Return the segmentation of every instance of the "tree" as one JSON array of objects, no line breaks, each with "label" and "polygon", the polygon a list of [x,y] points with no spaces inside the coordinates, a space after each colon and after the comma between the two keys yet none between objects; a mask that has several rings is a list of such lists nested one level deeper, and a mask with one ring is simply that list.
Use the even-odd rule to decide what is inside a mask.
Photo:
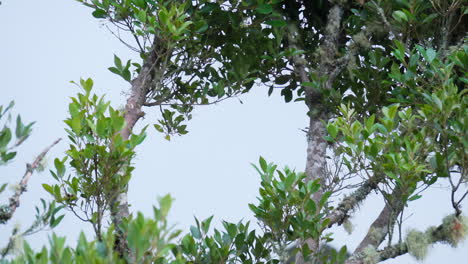
[{"label": "tree", "polygon": [[[97,258],[104,262],[209,263],[274,263],[290,261],[297,263],[315,263],[319,260],[329,263],[376,263],[408,253],[422,260],[431,244],[444,242],[456,247],[465,236],[468,221],[461,213],[461,203],[466,196],[466,106],[467,58],[465,5],[460,1],[232,1],[224,3],[171,1],[110,1],[79,1],[93,9],[93,16],[109,21],[119,29],[128,31],[134,42],[122,41],[141,55],[143,63],[122,62],[117,55],[110,70],[130,82],[131,88],[125,109],[118,111],[92,92],[93,82],[89,79],[80,81],[81,92],[70,102],[67,132],[72,143],[66,154],[73,173],[66,173],[67,159],[56,159],[53,175],[59,184],[43,186],[56,200],[94,227],[97,242],[88,242],[82,237],[76,250],[63,249],[61,238],[53,237],[52,246],[66,262],[82,262]],[[151,220],[139,215],[130,218],[126,196],[127,183],[131,174],[134,148],[145,139],[145,131],[134,133],[132,128],[143,115],[143,106],[159,106],[162,118],[154,127],[167,135],[186,133],[186,121],[195,105],[217,102],[249,90],[255,82],[270,88],[269,94],[277,87],[286,100],[304,102],[308,108],[309,125],[307,131],[308,150],[305,172],[301,173],[288,169],[277,170],[277,166],[260,158],[257,169],[262,179],[258,203],[249,205],[263,228],[259,235],[243,223],[225,223],[223,231],[215,230],[209,235],[211,217],[199,223],[178,242],[170,243],[179,233],[168,230],[166,217],[171,203],[170,197],[163,197]],[[385,206],[356,250],[348,258],[345,246],[337,253],[321,254],[321,250],[333,237],[325,231],[335,225],[349,225],[349,219],[371,192],[378,192],[385,200]],[[441,224],[423,231],[413,230],[402,238],[403,212],[431,186],[444,181],[450,185],[454,214],[445,218]],[[48,260],[47,254],[34,254],[26,245],[24,258]],[[101,229],[106,211],[111,213],[113,225],[107,232]]]}]

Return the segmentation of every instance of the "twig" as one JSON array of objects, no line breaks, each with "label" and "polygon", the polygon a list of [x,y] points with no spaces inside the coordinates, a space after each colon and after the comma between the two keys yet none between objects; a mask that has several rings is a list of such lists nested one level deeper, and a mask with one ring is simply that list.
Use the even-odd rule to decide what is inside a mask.
[{"label": "twig", "polygon": [[20,197],[26,190],[29,181],[35,169],[37,169],[43,159],[50,149],[58,143],[62,139],[59,138],[41,152],[36,158],[32,164],[26,164],[26,171],[23,177],[19,183],[19,185],[12,197],[9,200],[9,205],[6,210],[4,210],[0,216],[0,223],[6,223],[13,215],[20,204]]}]

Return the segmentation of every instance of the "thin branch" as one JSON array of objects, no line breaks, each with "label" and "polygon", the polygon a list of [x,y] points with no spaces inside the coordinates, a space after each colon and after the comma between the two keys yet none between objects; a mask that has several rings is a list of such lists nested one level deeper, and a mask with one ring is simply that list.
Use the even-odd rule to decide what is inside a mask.
[{"label": "thin branch", "polygon": [[[120,42],[133,51],[138,52],[140,52],[138,48],[136,48],[129,44],[120,37],[120,33],[116,33],[113,31],[106,25],[106,27],[112,35],[116,37]],[[117,27],[117,30],[119,30],[119,27]]]},{"label": "thin branch", "polygon": [[126,18],[125,21],[125,22],[130,31],[134,38],[139,48],[141,53],[144,53],[144,49],[141,44],[132,25]]},{"label": "thin branch", "polygon": [[27,190],[27,186],[30,179],[34,171],[34,170],[38,168],[41,162],[52,147],[56,145],[62,138],[59,138],[41,152],[35,159],[32,164],[26,164],[26,171],[24,175],[18,185],[15,192],[9,200],[9,206],[5,209],[3,209],[0,215],[0,223],[5,224],[12,217],[16,210],[20,205],[20,196]]}]

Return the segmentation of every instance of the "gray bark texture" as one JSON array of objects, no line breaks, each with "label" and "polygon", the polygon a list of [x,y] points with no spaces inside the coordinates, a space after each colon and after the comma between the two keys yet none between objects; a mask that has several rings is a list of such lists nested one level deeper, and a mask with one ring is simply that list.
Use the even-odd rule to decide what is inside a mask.
[{"label": "gray bark texture", "polygon": [[[151,88],[154,77],[154,70],[157,59],[156,51],[152,51],[148,56],[143,65],[137,77],[132,82],[131,91],[126,103],[124,116],[125,122],[125,126],[120,133],[123,139],[124,140],[128,140],[137,121],[145,115],[142,109],[143,106],[146,101],[146,97]],[[121,191],[111,203],[111,219],[115,227],[116,233],[116,239],[115,246],[120,255],[125,256],[130,260],[132,259],[131,253],[128,246],[125,234],[120,227],[124,219],[128,217],[130,213],[129,210],[128,197],[127,195],[128,187],[125,187],[125,189]]]},{"label": "gray bark texture", "polygon": [[[326,122],[330,119],[328,108],[324,99],[321,90],[310,88],[306,90],[306,103],[309,109],[309,124],[307,138],[308,143],[307,148],[307,154],[305,172],[307,181],[319,179],[323,186],[327,177],[327,168],[326,153],[328,144],[324,138],[327,132],[324,122]],[[326,79],[322,89],[331,89],[332,84],[337,75],[337,70],[334,63],[338,48],[338,40],[341,29],[341,23],[343,12],[343,7],[336,3],[330,10],[327,19],[324,40],[320,47],[322,54],[321,59],[315,71],[319,78],[325,77]],[[308,239],[303,242],[299,241],[299,245],[306,243],[312,251],[317,251],[320,245],[318,240]],[[297,71],[300,75],[301,79],[305,79],[303,65],[298,63],[299,59],[295,59]],[[313,195],[312,199],[318,204],[323,194],[323,190],[319,190]],[[299,264],[307,263],[299,253],[296,257],[296,263]]]}]

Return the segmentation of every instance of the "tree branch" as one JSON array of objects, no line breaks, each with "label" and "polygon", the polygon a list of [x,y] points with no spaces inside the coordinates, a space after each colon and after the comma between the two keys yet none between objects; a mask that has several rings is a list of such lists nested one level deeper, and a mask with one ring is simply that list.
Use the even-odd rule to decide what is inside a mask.
[{"label": "tree branch", "polygon": [[377,188],[379,181],[383,177],[379,175],[364,181],[362,185],[350,195],[345,197],[331,213],[328,217],[330,220],[329,228],[330,227],[335,224],[341,225],[349,216],[350,212],[354,210],[361,202],[363,202],[370,193]]},{"label": "tree branch", "polygon": [[20,196],[27,190],[27,186],[30,179],[35,169],[37,169],[41,162],[52,147],[56,145],[61,139],[61,138],[55,140],[52,144],[43,150],[35,159],[32,164],[26,164],[26,171],[18,185],[15,192],[9,200],[9,205],[5,207],[1,208],[0,215],[0,223],[5,224],[12,217],[16,210],[20,205]]},{"label": "tree branch", "polygon": [[[324,31],[324,40],[319,48],[320,60],[315,70],[320,81],[323,77],[327,77],[327,80],[322,87],[308,87],[305,91],[305,102],[309,109],[309,125],[307,139],[308,143],[305,173],[306,175],[306,181],[320,179],[320,183],[324,186],[326,179],[327,167],[326,154],[328,143],[324,138],[327,132],[324,122],[329,121],[329,111],[323,97],[322,89],[331,89],[331,85],[339,73],[335,64],[338,47],[338,42],[341,32],[341,25],[344,8],[340,3],[336,3],[330,9],[327,16],[327,20]],[[305,70],[306,60],[297,56],[293,58],[294,67],[302,82],[310,80]],[[298,247],[306,243],[311,251],[316,252],[319,247],[319,239],[308,239],[305,241],[298,241]],[[296,44],[297,30],[290,27],[289,42],[295,47]],[[314,194],[312,198],[317,204],[323,195],[323,190],[319,190]],[[296,257],[296,263],[301,264],[305,262],[300,253]]]},{"label": "tree branch", "polygon": [[[128,97],[124,112],[125,126],[119,133],[121,134],[123,140],[127,140],[129,138],[136,123],[145,114],[142,110],[143,105],[146,101],[146,97],[154,80],[154,67],[158,60],[158,44],[155,37],[153,48],[145,61],[138,75],[131,83],[132,84],[130,96]],[[115,190],[119,193],[110,202],[111,214],[111,218],[116,231],[116,235],[115,246],[117,251],[122,256],[127,256],[130,260],[132,259],[125,235],[123,231],[120,227],[123,222],[123,220],[129,216],[129,207],[127,193],[127,187],[125,187],[121,190]]]},{"label": "tree branch", "polygon": [[391,201],[386,201],[386,203],[379,215],[371,225],[369,228],[367,233],[355,251],[357,253],[362,251],[369,246],[376,248],[383,242],[387,234],[389,234],[393,229],[397,218],[399,214],[404,208],[404,204],[398,199],[401,195],[401,191],[399,189],[395,189],[390,197],[396,198]]},{"label": "tree branch", "polygon": [[425,240],[423,241],[416,241],[417,245],[413,245],[414,241],[409,241],[408,237],[405,241],[386,247],[382,250],[375,250],[373,246],[368,247],[368,251],[355,252],[344,264],[356,264],[377,263],[409,253],[420,260],[424,259],[427,255],[429,250],[429,246],[436,243],[446,243],[452,246],[457,246],[459,242],[466,238],[466,235],[462,237],[461,233],[466,234],[468,227],[468,221],[466,217],[462,216],[449,215],[443,219],[443,223],[438,226],[430,226],[425,232],[415,231],[418,235],[418,240]]}]

